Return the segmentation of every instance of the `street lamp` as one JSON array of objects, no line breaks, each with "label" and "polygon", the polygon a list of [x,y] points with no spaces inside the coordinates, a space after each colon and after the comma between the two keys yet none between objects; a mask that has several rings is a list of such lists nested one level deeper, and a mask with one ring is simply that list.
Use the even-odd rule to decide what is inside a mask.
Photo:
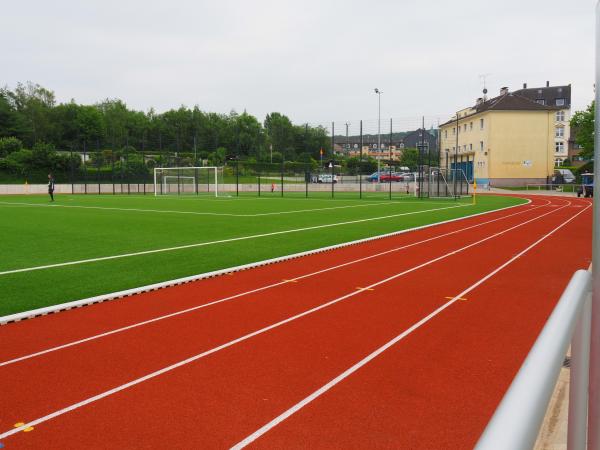
[{"label": "street lamp", "polygon": [[378,96],[378,150],[379,156],[377,159],[377,182],[380,183],[380,169],[381,149],[381,127],[380,129],[381,121],[381,97],[382,91],[375,87],[374,91]]}]

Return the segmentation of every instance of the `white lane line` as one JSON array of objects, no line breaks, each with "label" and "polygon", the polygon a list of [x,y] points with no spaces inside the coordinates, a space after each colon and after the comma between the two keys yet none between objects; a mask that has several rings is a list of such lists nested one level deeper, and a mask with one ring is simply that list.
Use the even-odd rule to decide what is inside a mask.
[{"label": "white lane line", "polygon": [[410,215],[421,214],[430,212],[472,206],[468,204],[466,205],[455,205],[447,207],[429,209],[420,211],[416,211],[354,220],[294,229],[259,234],[218,240],[150,250],[87,259],[44,265],[18,269],[14,269],[0,272],[0,276],[3,275],[40,270],[103,261],[164,252],[168,252],[192,248],[259,238],[278,235],[300,232],[346,225],[387,219]]},{"label": "white lane line", "polygon": [[220,213],[216,212],[181,211],[173,210],[148,209],[136,208],[129,208],[94,206],[74,205],[66,205],[53,203],[47,204],[20,202],[6,202],[0,201],[0,205],[5,206],[20,206],[50,208],[67,208],[84,209],[133,212],[154,213],[179,214],[190,215],[211,216],[242,217],[247,218],[254,217],[271,216],[312,212],[361,207],[391,205],[389,204],[406,206],[410,203],[389,202],[367,203],[356,205],[348,205],[320,208],[305,209],[297,210],[273,212],[249,214]]},{"label": "white lane line", "polygon": [[[39,424],[109,396],[178,368],[266,332],[326,308],[337,303],[365,292],[364,290],[354,290],[349,293],[313,308],[247,334],[206,351],[143,376],[126,383],[53,412],[47,415],[31,421],[0,434],[0,439],[13,435],[29,427],[34,427]],[[487,237],[442,255],[364,287],[366,289],[374,288],[444,259],[499,236],[546,216],[557,212],[567,206],[561,207],[491,235]]]},{"label": "white lane line", "polygon": [[0,362],[0,367],[5,366],[63,349],[71,347],[149,324],[195,311],[269,289],[286,284],[291,281],[294,282],[372,259],[412,247],[447,237],[491,223],[506,219],[510,217],[530,212],[534,209],[540,208],[547,205],[540,205],[532,209],[527,209],[456,230],[438,235],[422,240],[360,258],[295,277],[294,278],[266,285],[240,293],[206,303],[181,310],[115,329],[46,349],[9,360]]},{"label": "white lane line", "polygon": [[238,450],[245,447],[257,439],[313,401],[338,384],[404,338],[439,314],[467,294],[491,278],[503,269],[538,245],[557,231],[573,220],[591,206],[587,207],[564,222],[514,256],[460,293],[425,317],[417,322],[364,358],[318,389],[269,422],[230,448],[233,450]]}]

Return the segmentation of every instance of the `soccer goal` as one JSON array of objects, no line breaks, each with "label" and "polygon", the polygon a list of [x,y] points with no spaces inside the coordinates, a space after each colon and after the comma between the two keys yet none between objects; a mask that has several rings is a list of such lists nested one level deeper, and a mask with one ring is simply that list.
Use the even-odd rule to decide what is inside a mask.
[{"label": "soccer goal", "polygon": [[447,169],[436,167],[428,167],[424,166],[422,171],[422,175],[417,182],[417,196],[435,198],[456,198],[470,195],[469,188],[470,185],[467,179],[466,175],[462,169]]},{"label": "soccer goal", "polygon": [[217,197],[222,194],[223,172],[223,167],[178,167],[158,168],[154,168],[154,192],[155,196],[162,195],[208,195]]}]

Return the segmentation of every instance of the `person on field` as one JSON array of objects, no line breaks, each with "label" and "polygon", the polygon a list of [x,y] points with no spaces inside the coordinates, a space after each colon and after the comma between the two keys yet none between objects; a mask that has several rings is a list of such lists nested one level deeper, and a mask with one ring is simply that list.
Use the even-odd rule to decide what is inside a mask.
[{"label": "person on field", "polygon": [[272,183],[271,188],[271,189],[272,194],[275,190],[275,183]]},{"label": "person on field", "polygon": [[48,175],[48,192],[50,196],[52,202],[54,202],[54,197],[53,195],[55,187],[55,182],[53,177],[51,173],[49,174]]}]

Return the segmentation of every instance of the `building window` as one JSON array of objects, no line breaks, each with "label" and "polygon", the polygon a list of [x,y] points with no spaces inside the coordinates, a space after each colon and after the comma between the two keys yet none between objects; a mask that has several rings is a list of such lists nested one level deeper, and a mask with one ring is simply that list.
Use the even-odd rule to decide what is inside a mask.
[{"label": "building window", "polygon": [[456,128],[453,127],[452,132],[453,130],[453,135],[457,134],[456,133]]},{"label": "building window", "polygon": [[484,149],[484,142],[482,141],[480,141],[480,151],[483,151]]},{"label": "building window", "polygon": [[464,130],[466,133],[467,129],[467,125],[465,122],[464,126]]},{"label": "building window", "polygon": [[564,153],[564,142],[560,141],[556,141],[555,144],[555,153]]},{"label": "building window", "polygon": [[557,123],[558,122],[563,122],[565,119],[565,112],[563,111],[557,111],[555,115]]},{"label": "building window", "polygon": [[472,151],[473,151],[473,144],[471,144],[473,143],[469,144],[469,150]]},{"label": "building window", "polygon": [[536,99],[535,102],[541,105],[545,105],[545,100],[543,99]]},{"label": "building window", "polygon": [[447,138],[448,137],[447,130],[444,130],[444,131],[445,136],[443,137]]},{"label": "building window", "polygon": [[484,128],[484,120],[482,117],[480,120],[480,130],[483,130]]},{"label": "building window", "polygon": [[466,144],[464,145],[463,146],[463,151],[466,152],[466,146],[467,148]]},{"label": "building window", "polygon": [[564,136],[564,127],[556,127],[555,130],[555,137],[559,138],[563,138]]},{"label": "building window", "polygon": [[556,101],[556,106],[564,106],[565,104],[565,99],[563,98],[557,98]]},{"label": "building window", "polygon": [[473,122],[470,122],[470,130],[473,130]]}]

